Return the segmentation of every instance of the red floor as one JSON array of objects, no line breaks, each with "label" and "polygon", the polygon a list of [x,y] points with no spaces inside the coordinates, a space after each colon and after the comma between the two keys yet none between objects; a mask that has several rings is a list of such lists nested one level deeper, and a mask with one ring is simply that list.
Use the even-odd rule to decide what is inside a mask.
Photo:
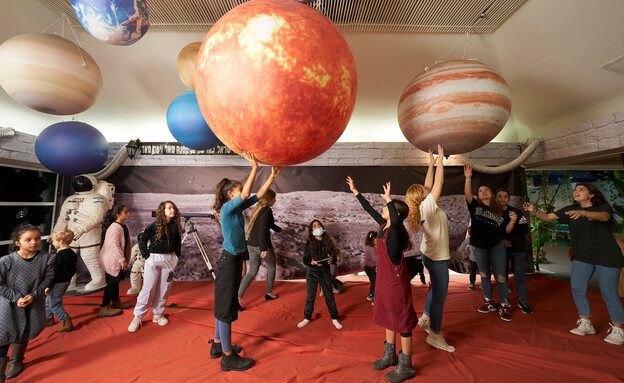
[{"label": "red floor", "polygon": [[[368,289],[367,277],[345,277],[346,292],[336,297],[344,329],[336,330],[331,323],[323,298],[318,298],[313,322],[301,330],[295,326],[303,317],[305,286],[304,281],[278,281],[274,290],[281,297],[271,302],[264,302],[264,282],[253,282],[245,297],[246,310],[233,325],[233,341],[243,346],[243,356],[252,356],[256,361],[255,366],[246,372],[221,372],[219,360],[209,360],[208,340],[213,338],[213,282],[181,282],[175,284],[168,304],[181,307],[166,309],[171,323],[164,328],[148,321],[138,333],[128,334],[127,327],[133,317],[131,309],[118,317],[96,319],[100,295],[66,298],[66,308],[74,320],[74,332],[56,334],[56,327],[48,328],[30,344],[26,354],[25,370],[14,382],[350,382],[382,382],[384,372],[374,371],[369,364],[382,354],[384,330],[372,322],[372,306],[365,299]],[[434,349],[425,343],[426,334],[417,326],[413,339],[413,362],[419,382],[614,382],[624,380],[624,347],[604,343],[609,320],[605,305],[598,293],[589,292],[594,313],[593,321],[599,335],[580,337],[569,333],[577,318],[568,284],[537,275],[529,276],[529,300],[537,313],[525,316],[515,308],[511,324],[501,321],[497,313],[481,314],[475,311],[484,299],[480,290],[466,291],[467,276],[452,275],[443,324],[445,338],[458,349],[452,354]],[[420,282],[413,282],[415,310],[421,315],[427,290]],[[122,292],[127,290],[129,282],[122,282]],[[134,297],[121,297],[134,302]]]}]

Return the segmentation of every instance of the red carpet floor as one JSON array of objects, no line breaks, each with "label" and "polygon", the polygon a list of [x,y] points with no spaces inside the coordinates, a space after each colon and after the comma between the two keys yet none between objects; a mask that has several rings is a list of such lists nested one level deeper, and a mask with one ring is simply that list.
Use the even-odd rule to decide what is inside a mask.
[{"label": "red carpet floor", "polygon": [[[233,341],[243,347],[243,356],[252,356],[256,362],[254,367],[244,372],[220,372],[220,360],[210,360],[208,340],[213,338],[213,282],[181,282],[174,285],[166,313],[172,322],[163,328],[151,322],[151,312],[146,316],[143,328],[133,335],[126,330],[133,317],[131,308],[118,317],[96,319],[100,295],[66,298],[66,308],[74,321],[75,329],[68,333],[56,333],[56,327],[48,328],[30,344],[26,354],[25,370],[14,382],[351,382],[382,382],[384,372],[375,371],[369,365],[383,353],[384,330],[372,322],[372,306],[365,299],[368,289],[367,277],[341,277],[345,282],[346,293],[335,296],[344,329],[336,330],[331,323],[323,298],[317,298],[313,322],[301,330],[296,325],[304,317],[305,281],[277,281],[274,291],[281,297],[271,302],[264,302],[264,282],[253,282],[245,297],[246,310],[233,325]],[[413,362],[417,375],[415,382],[618,382],[624,380],[624,347],[604,343],[609,319],[605,304],[598,293],[590,292],[594,323],[599,335],[580,337],[568,333],[578,319],[568,284],[537,275],[529,275],[529,300],[536,312],[532,315],[524,315],[517,309],[512,310],[513,322],[502,322],[497,313],[481,314],[475,311],[484,301],[481,290],[467,291],[467,275],[452,275],[445,310],[443,329],[446,339],[458,349],[452,354],[434,349],[425,343],[426,334],[417,326],[413,339]],[[413,283],[414,305],[420,316],[428,289],[418,281]],[[134,302],[135,296],[123,296],[122,300]],[[127,291],[128,282],[122,282],[121,291]],[[511,297],[515,305],[515,292]]]}]

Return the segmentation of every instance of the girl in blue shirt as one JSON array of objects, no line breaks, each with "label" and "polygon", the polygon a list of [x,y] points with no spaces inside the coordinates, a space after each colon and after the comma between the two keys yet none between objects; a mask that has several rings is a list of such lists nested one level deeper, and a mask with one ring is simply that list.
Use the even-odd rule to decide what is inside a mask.
[{"label": "girl in blue shirt", "polygon": [[245,220],[242,212],[263,197],[282,169],[273,165],[271,174],[255,196],[251,196],[251,192],[258,169],[258,164],[255,158],[251,153],[245,152],[244,156],[253,168],[244,186],[241,182],[225,178],[216,185],[215,203],[214,208],[220,215],[220,221],[224,240],[222,254],[217,264],[215,283],[215,304],[214,308],[215,322],[215,338],[212,342],[210,356],[214,359],[222,356],[221,363],[221,371],[244,371],[253,365],[253,358],[243,358],[238,355],[240,347],[231,345],[231,323],[238,318],[238,301],[237,292],[241,281],[243,256],[247,250],[245,239]]}]

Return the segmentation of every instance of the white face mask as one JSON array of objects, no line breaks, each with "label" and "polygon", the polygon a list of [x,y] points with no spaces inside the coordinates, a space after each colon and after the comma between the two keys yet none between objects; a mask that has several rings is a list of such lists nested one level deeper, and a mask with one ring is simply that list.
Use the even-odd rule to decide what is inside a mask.
[{"label": "white face mask", "polygon": [[322,228],[318,228],[314,230],[313,233],[314,236],[320,236],[326,231]]}]

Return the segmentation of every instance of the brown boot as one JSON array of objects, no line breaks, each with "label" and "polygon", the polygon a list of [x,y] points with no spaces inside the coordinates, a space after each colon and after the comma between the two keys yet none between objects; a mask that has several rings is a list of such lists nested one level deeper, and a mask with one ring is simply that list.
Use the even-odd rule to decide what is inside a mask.
[{"label": "brown boot", "polygon": [[52,318],[47,319],[45,323],[45,327],[49,327],[54,326],[56,322],[55,321],[54,317],[50,317]]},{"label": "brown boot", "polygon": [[133,306],[132,304],[128,303],[124,303],[120,300],[117,300],[111,304],[111,307],[114,309],[119,309],[123,310],[125,309],[132,308]]},{"label": "brown boot", "polygon": [[70,317],[68,317],[58,329],[57,332],[67,332],[72,330],[74,326]]},{"label": "brown boot", "polygon": [[122,314],[122,310],[113,308],[112,309],[111,305],[104,307],[100,307],[98,318],[110,317],[120,315]]}]

